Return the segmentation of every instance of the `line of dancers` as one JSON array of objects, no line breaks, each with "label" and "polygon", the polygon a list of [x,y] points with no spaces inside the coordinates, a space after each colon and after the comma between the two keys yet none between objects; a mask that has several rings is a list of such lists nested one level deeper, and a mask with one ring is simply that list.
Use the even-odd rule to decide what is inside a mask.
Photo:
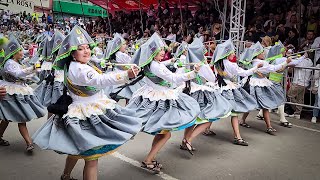
[{"label": "line of dancers", "polygon": [[[98,159],[113,152],[135,136],[139,132],[144,132],[154,137],[150,150],[141,163],[142,167],[155,173],[159,173],[164,166],[156,157],[158,153],[170,138],[172,132],[184,130],[184,135],[181,141],[180,149],[193,155],[196,151],[192,144],[196,137],[210,128],[212,122],[231,116],[231,125],[233,129],[233,143],[237,145],[248,146],[248,142],[243,139],[240,133],[239,124],[245,127],[249,127],[245,120],[249,112],[261,108],[268,134],[274,135],[276,131],[270,123],[269,109],[279,108],[280,113],[284,110],[283,106],[285,99],[282,85],[282,71],[289,66],[294,66],[307,57],[303,56],[294,60],[285,57],[285,48],[280,42],[273,46],[265,48],[258,42],[245,50],[238,59],[235,54],[235,50],[231,40],[218,44],[210,62],[205,57],[205,47],[199,39],[195,38],[191,44],[181,43],[172,59],[163,62],[167,45],[156,32],[146,42],[142,43],[132,57],[126,54],[126,41],[117,33],[109,43],[104,53],[101,49],[95,49],[96,54],[92,55],[92,50],[97,46],[88,33],[76,25],[66,37],[57,29],[52,37],[44,35],[37,39],[39,46],[37,55],[28,61],[23,59],[23,49],[17,37],[11,35],[8,42],[4,46],[4,55],[0,58],[1,80],[0,86],[5,87],[6,91],[4,98],[0,102],[0,145],[7,146],[11,144],[2,137],[9,123],[18,123],[19,131],[26,143],[26,152],[33,152],[35,142],[41,149],[52,150],[58,153],[67,155],[64,171],[61,176],[61,180],[72,179],[71,172],[79,159],[83,159],[85,163],[83,170],[83,180],[97,179]],[[30,137],[26,123],[46,116],[46,108],[49,112],[48,121]],[[119,106],[116,101],[122,98],[127,99],[126,107]],[[28,84],[37,83],[38,87],[34,91]],[[244,113],[241,124],[237,116]],[[282,122],[286,127],[290,127],[289,122]]]}]

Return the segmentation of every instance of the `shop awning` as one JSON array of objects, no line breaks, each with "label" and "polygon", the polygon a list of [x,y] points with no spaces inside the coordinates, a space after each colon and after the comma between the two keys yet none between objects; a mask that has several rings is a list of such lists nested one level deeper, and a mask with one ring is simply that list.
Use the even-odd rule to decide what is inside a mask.
[{"label": "shop awning", "polygon": [[[132,11],[139,10],[141,5],[142,10],[143,9],[148,9],[152,3],[155,9],[157,9],[159,4],[158,5],[158,0],[111,0],[88,0],[91,2],[101,7],[110,11],[121,11],[119,10]],[[177,0],[169,0],[165,1],[162,1],[162,7],[164,4],[164,2],[168,2],[170,7],[173,7],[174,4],[179,4],[181,1],[181,5],[183,5],[186,3],[188,3],[190,8],[195,7],[196,7],[196,4],[200,2],[204,2],[207,0],[195,0],[197,1],[187,0]],[[140,5],[139,7],[139,3],[141,3]]]}]

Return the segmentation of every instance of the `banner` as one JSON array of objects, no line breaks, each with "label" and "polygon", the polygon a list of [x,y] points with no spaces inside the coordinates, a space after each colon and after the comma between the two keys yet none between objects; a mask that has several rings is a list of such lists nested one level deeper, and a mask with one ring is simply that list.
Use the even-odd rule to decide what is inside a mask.
[{"label": "banner", "polygon": [[82,5],[79,3],[72,2],[58,1],[53,1],[53,10],[55,13],[59,13],[61,12],[71,14],[79,15],[92,16],[96,16],[107,17],[107,11],[104,9],[98,6],[94,5],[90,5],[86,3],[82,3]]},{"label": "banner", "polygon": [[33,13],[34,11],[34,3],[33,1],[25,0],[0,0],[0,9],[4,10],[8,10],[14,13],[18,13],[26,11],[26,13]]}]

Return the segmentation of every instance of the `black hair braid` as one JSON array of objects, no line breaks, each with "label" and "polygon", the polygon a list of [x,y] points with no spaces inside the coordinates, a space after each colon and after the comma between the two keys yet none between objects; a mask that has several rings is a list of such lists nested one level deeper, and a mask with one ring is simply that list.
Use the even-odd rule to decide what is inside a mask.
[{"label": "black hair braid", "polygon": [[218,72],[216,77],[217,77],[219,87],[225,86],[227,85],[222,76],[224,76],[220,74],[219,71],[224,71],[225,69],[223,62],[224,61],[219,61],[215,64],[215,68],[216,68]]}]

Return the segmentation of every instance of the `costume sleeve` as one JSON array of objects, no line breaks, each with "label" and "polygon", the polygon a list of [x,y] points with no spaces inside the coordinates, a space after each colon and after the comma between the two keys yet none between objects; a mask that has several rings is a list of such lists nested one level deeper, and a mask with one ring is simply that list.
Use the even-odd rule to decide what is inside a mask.
[{"label": "costume sleeve", "polygon": [[73,83],[84,86],[92,86],[100,88],[104,88],[105,87],[119,84],[123,84],[129,81],[128,73],[126,71],[114,72],[100,74],[95,70],[91,67],[85,64],[78,64],[74,69],[74,65],[72,68],[71,72],[69,67],[69,76]]},{"label": "costume sleeve", "polygon": [[10,74],[17,78],[25,78],[26,76],[31,74],[34,73],[34,67],[22,68],[22,66],[17,63],[8,62],[5,67],[5,71]]},{"label": "costume sleeve", "polygon": [[92,61],[97,64],[99,64],[102,60],[103,59],[99,59],[96,55],[92,55],[91,61]]},{"label": "costume sleeve", "polygon": [[187,73],[183,73],[179,74],[173,73],[164,65],[160,63],[154,62],[152,62],[150,69],[155,75],[171,83],[178,84],[182,82],[184,82],[195,78],[196,77],[196,73],[193,71]]},{"label": "costume sleeve", "polygon": [[216,80],[216,78],[212,70],[208,64],[206,64],[202,66],[201,65],[200,70],[198,74],[202,77],[206,79],[207,81],[211,82],[215,82]]},{"label": "costume sleeve", "polygon": [[253,68],[247,70],[243,69],[237,65],[237,63],[230,62],[229,60],[225,60],[224,63],[225,68],[233,75],[241,76],[244,77],[249,76],[256,72],[257,71],[257,67],[253,67]]},{"label": "costume sleeve", "polygon": [[116,61],[119,63],[126,64],[132,62],[132,58],[128,55],[124,53],[120,52],[122,53],[116,53]]}]

